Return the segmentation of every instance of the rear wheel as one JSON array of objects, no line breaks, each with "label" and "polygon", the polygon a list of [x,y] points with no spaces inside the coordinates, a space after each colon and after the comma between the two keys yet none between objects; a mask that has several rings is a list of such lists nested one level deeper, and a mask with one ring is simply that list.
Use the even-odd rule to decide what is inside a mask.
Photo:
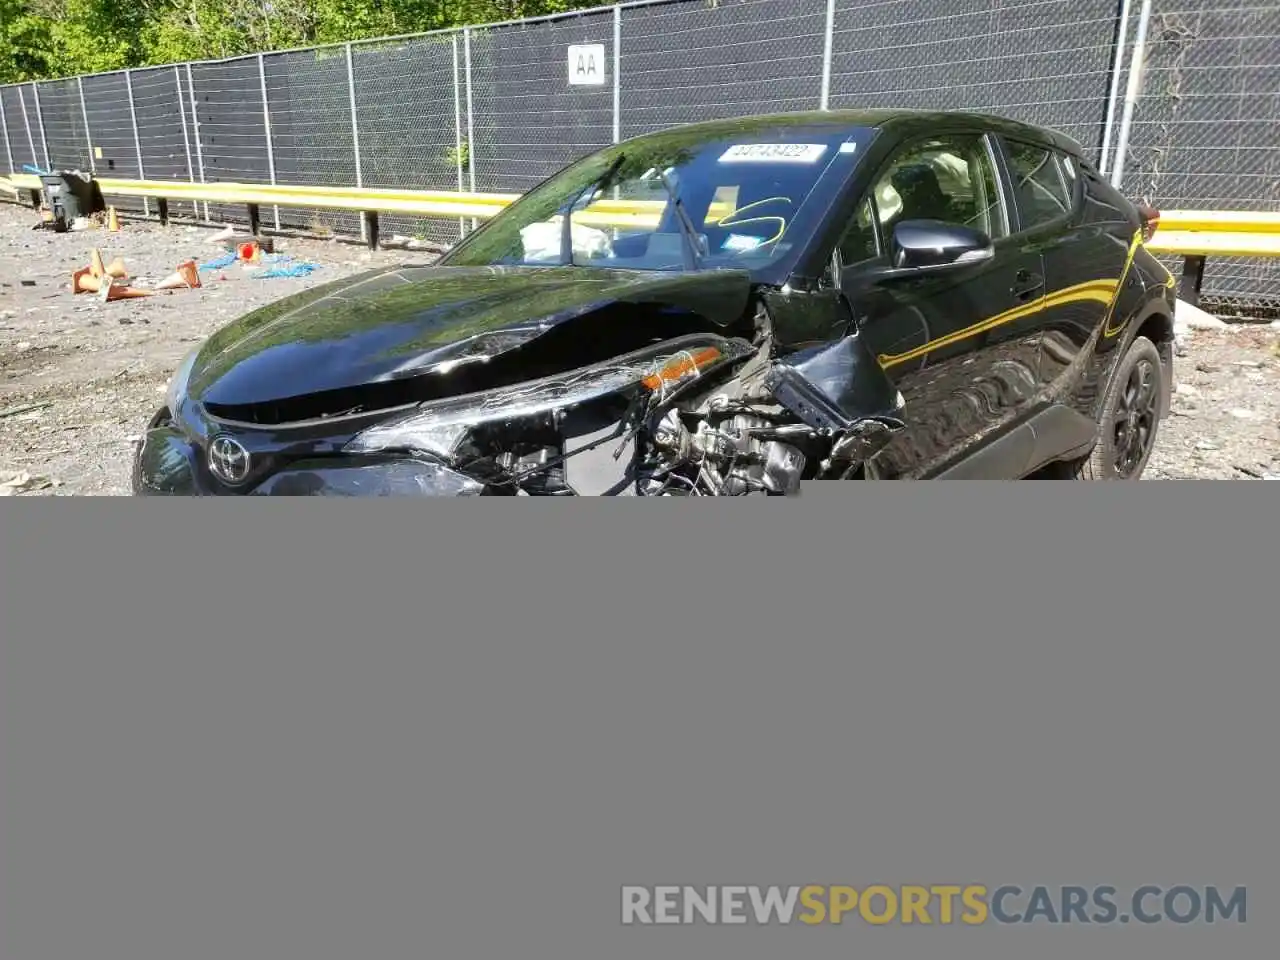
[{"label": "rear wheel", "polygon": [[1140,479],[1153,450],[1162,411],[1166,405],[1166,384],[1162,372],[1162,361],[1156,345],[1146,337],[1138,337],[1132,343],[1116,370],[1102,405],[1097,442],[1088,456],[1061,465],[1059,475],[1086,480]]}]

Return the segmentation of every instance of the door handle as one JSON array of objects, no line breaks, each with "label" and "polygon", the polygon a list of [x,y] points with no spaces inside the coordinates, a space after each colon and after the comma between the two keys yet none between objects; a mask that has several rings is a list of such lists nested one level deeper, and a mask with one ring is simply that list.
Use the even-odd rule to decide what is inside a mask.
[{"label": "door handle", "polygon": [[1028,301],[1044,289],[1044,278],[1039,274],[1026,270],[1020,270],[1015,276],[1015,284],[1010,290],[1011,296],[1020,301]]}]

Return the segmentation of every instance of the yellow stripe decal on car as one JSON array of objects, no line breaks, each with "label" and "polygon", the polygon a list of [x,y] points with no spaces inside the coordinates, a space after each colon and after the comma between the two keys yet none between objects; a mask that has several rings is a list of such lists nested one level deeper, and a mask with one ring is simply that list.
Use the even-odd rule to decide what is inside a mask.
[{"label": "yellow stripe decal on car", "polygon": [[1138,248],[1142,243],[1142,234],[1139,230],[1134,236],[1127,251],[1126,260],[1119,279],[1096,279],[1064,288],[960,330],[950,333],[904,353],[893,355],[880,355],[878,359],[882,367],[886,368],[914,360],[960,341],[1033,314],[1041,310],[1074,302],[1094,300],[1107,306],[1104,336],[1111,337],[1123,329],[1124,323],[1114,329],[1110,325],[1119,297],[1119,292],[1127,278]]},{"label": "yellow stripe decal on car", "polygon": [[888,367],[904,363],[973,336],[1036,313],[1048,307],[1073,302],[1091,300],[1106,304],[1111,304],[1118,286],[1117,281],[1104,279],[1090,281],[1064,288],[960,330],[950,333],[904,353],[895,355],[882,355],[878,358],[882,367]]}]

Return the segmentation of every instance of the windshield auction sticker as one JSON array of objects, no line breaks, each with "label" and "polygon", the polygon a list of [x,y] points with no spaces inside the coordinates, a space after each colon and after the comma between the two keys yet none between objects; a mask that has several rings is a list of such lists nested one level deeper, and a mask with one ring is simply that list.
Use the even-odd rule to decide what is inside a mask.
[{"label": "windshield auction sticker", "polygon": [[731,147],[718,159],[722,163],[790,163],[811,164],[817,162],[828,148],[823,144],[776,143],[764,144],[738,144]]}]

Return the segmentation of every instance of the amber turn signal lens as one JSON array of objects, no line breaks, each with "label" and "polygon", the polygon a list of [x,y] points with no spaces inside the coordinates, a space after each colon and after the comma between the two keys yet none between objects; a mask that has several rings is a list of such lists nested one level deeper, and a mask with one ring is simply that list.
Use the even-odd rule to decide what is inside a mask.
[{"label": "amber turn signal lens", "polygon": [[721,351],[713,346],[694,351],[682,353],[668,362],[654,373],[645,376],[641,381],[644,387],[652,391],[660,390],[665,384],[673,383],[698,372],[703,368],[721,357]]}]

